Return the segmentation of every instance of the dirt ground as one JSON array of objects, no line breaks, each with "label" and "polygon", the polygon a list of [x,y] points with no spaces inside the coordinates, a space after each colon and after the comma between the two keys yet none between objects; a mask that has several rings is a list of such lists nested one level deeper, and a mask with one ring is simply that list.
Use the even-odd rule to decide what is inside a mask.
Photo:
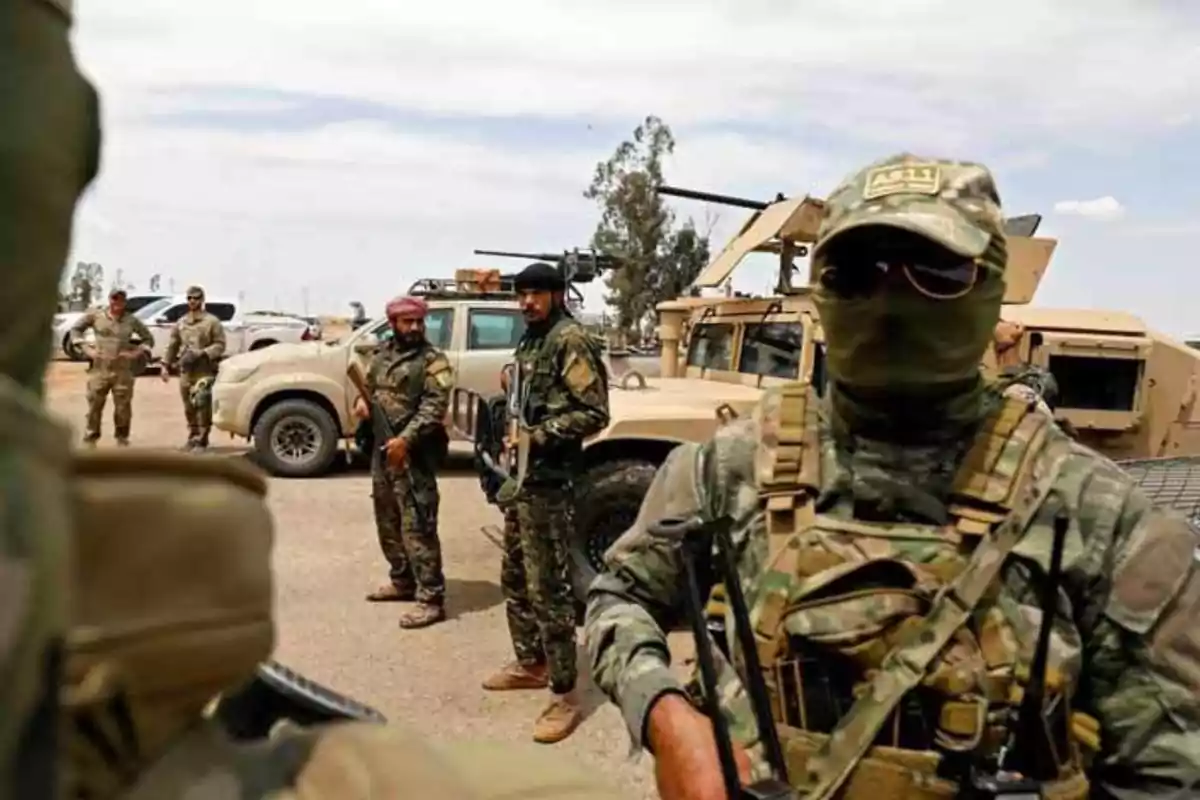
[{"label": "dirt ground", "polygon": [[[275,518],[275,570],[279,660],[318,681],[380,709],[386,716],[422,728],[432,739],[478,738],[525,741],[546,698],[541,692],[487,693],[480,688],[481,679],[511,656],[499,579],[500,553],[480,532],[480,525],[501,523],[499,512],[485,503],[475,476],[461,450],[456,452],[441,478],[440,530],[446,567],[448,621],[427,629],[406,632],[397,627],[398,605],[365,603],[364,594],[386,579],[386,566],[377,543],[371,508],[369,475],[346,468],[329,477],[307,480],[272,479],[268,499]],[[554,747],[618,782],[630,799],[655,797],[650,756],[631,760],[629,739],[618,711],[587,679],[586,656],[581,652],[581,673],[589,716],[572,737]],[[154,373],[138,379],[134,399],[132,446],[175,447],[187,437],[175,379],[164,385]],[[83,364],[54,362],[46,376],[50,407],[81,433],[86,406]],[[213,431],[213,451],[235,456],[249,450],[247,444]],[[106,408],[101,446],[111,446],[111,400]],[[679,640],[680,656],[688,648]]]}]

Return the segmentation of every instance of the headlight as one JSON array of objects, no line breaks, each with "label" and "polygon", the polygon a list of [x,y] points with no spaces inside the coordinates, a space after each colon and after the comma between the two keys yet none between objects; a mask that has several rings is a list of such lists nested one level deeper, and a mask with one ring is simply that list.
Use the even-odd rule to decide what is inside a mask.
[{"label": "headlight", "polygon": [[227,383],[236,383],[244,381],[252,375],[257,369],[257,367],[238,366],[221,365],[218,372],[218,380]]}]

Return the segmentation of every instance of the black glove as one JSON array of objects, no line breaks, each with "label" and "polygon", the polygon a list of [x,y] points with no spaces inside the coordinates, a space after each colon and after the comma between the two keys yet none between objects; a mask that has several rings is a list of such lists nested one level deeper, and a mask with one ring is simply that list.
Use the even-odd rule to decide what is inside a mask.
[{"label": "black glove", "polygon": [[199,354],[189,350],[184,352],[180,357],[179,362],[181,369],[186,370],[190,370],[200,358]]}]

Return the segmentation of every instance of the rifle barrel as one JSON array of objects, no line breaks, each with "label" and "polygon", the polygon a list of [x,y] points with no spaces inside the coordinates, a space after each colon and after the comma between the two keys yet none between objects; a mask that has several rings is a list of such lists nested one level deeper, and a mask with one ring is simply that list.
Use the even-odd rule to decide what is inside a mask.
[{"label": "rifle barrel", "polygon": [[507,251],[476,249],[472,252],[476,255],[480,255],[511,258],[519,258],[542,261],[553,261],[561,259],[561,255],[542,253],[530,253]]},{"label": "rifle barrel", "polygon": [[657,193],[664,195],[696,200],[756,210],[762,210],[768,207],[769,203],[730,195],[716,194],[666,185],[660,185],[655,188]]}]

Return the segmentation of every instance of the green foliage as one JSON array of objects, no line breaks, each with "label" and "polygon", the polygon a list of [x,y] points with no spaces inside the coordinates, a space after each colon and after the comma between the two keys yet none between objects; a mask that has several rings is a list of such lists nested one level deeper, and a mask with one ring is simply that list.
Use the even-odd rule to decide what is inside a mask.
[{"label": "green foliage", "polygon": [[609,159],[597,164],[592,181],[583,196],[598,203],[602,215],[592,238],[592,245],[597,251],[622,257],[626,265],[606,275],[606,283],[611,292],[604,298],[616,313],[618,327],[625,332],[635,331],[652,315],[658,302],[678,296],[707,263],[709,256],[708,235],[698,233],[691,218],[676,229],[674,213],[666,207],[654,188],[663,182],[663,159],[674,152],[675,140],[668,126],[655,116],[648,116],[634,131],[631,139],[620,144]]}]

